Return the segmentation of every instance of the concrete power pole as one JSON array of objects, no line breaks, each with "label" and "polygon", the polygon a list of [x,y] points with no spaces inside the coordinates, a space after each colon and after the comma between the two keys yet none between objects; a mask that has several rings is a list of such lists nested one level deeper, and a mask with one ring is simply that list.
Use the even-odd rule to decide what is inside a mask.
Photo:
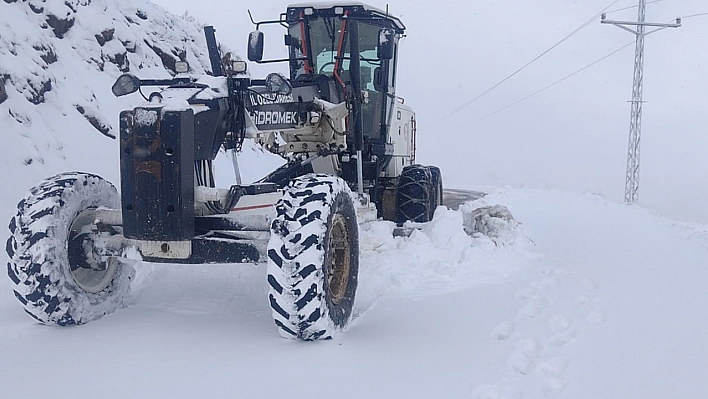
[{"label": "concrete power pole", "polygon": [[[636,39],[633,87],[631,105],[631,114],[626,178],[625,195],[625,203],[632,204],[638,201],[640,156],[641,129],[643,98],[644,40],[646,35],[668,28],[677,28],[681,26],[681,21],[678,17],[674,23],[651,23],[645,22],[646,0],[639,0],[638,17],[638,22],[624,21],[616,21],[606,20],[606,14],[602,15],[601,23],[614,25],[635,35]],[[646,27],[653,27],[657,29],[646,32]]]}]

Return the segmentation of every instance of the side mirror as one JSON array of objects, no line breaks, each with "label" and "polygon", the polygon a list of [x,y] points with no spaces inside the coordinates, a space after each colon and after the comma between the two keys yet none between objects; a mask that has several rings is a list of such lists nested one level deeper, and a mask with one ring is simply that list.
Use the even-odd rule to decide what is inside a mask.
[{"label": "side mirror", "polygon": [[288,95],[292,93],[292,87],[288,80],[282,75],[278,73],[271,73],[266,77],[265,82],[266,89],[270,92],[282,95]]},{"label": "side mirror", "polygon": [[263,59],[264,41],[264,36],[263,32],[258,31],[254,31],[249,34],[248,47],[248,60],[258,62]]},{"label": "side mirror", "polygon": [[115,96],[118,97],[133,93],[139,90],[141,85],[140,79],[133,75],[129,74],[122,74],[116,81],[112,87],[112,91]]},{"label": "side mirror", "polygon": [[379,31],[378,46],[377,55],[380,60],[390,60],[394,58],[394,44],[395,34],[393,30],[387,29],[383,29]]}]

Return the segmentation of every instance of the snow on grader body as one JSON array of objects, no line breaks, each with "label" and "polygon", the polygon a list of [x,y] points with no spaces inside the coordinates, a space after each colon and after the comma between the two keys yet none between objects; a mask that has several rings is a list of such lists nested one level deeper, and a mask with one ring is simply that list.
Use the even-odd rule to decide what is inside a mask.
[{"label": "snow on grader body", "polygon": [[[188,67],[178,62],[180,75],[168,80],[141,80],[129,73],[118,78],[112,90],[118,97],[148,86],[159,86],[146,103],[120,114],[121,192],[99,176],[76,172],[59,174],[36,185],[18,205],[18,213],[10,222],[8,273],[16,295],[27,313],[41,323],[63,325],[83,324],[116,310],[129,291],[134,272],[130,259],[167,263],[244,263],[267,262],[268,297],[275,323],[283,337],[305,340],[326,339],[345,326],[350,318],[358,281],[358,223],[379,218],[401,223],[429,221],[442,199],[442,182],[439,169],[414,164],[416,126],[414,113],[396,94],[397,46],[406,28],[398,18],[363,4],[291,5],[278,21],[258,22],[249,39],[249,60],[261,63],[288,61],[291,77],[272,74],[262,81],[245,76],[245,63],[220,56],[213,27],[204,28],[214,76],[193,77],[186,74]],[[288,162],[253,185],[237,182],[227,189],[215,188],[213,161],[222,147],[232,152],[238,181],[237,151],[245,138],[253,138]],[[287,26],[288,59],[264,61],[261,25],[275,23]]]}]

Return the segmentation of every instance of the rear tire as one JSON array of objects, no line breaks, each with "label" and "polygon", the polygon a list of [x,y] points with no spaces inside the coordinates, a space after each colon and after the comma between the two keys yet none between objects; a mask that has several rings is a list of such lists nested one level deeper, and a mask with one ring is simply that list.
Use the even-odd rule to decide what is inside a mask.
[{"label": "rear tire", "polygon": [[399,178],[397,194],[397,215],[396,219],[397,223],[401,224],[409,221],[422,223],[431,220],[434,211],[433,204],[433,189],[432,174],[430,168],[420,165],[411,165],[404,168]]},{"label": "rear tire", "polygon": [[433,190],[433,192],[430,216],[430,220],[432,220],[437,207],[443,205],[443,184],[441,171],[438,167],[434,166],[429,166],[431,173],[431,179]]},{"label": "rear tire", "polygon": [[351,315],[358,282],[359,249],[357,217],[352,194],[346,183],[340,178],[323,175],[308,175],[292,181],[276,206],[277,216],[271,227],[271,236],[267,250],[268,266],[269,300],[274,320],[282,337],[304,340],[328,339],[345,327]]},{"label": "rear tire", "polygon": [[130,290],[130,282],[134,275],[133,267],[112,257],[107,261],[96,258],[94,249],[95,239],[103,235],[115,234],[115,231],[98,231],[93,223],[95,209],[99,207],[119,209],[120,202],[116,188],[98,176],[82,173],[64,173],[45,180],[35,187],[19,202],[17,215],[11,219],[9,226],[11,235],[7,242],[6,250],[9,257],[8,274],[13,284],[14,294],[29,315],[41,323],[64,326],[82,324],[99,318],[121,307]]}]

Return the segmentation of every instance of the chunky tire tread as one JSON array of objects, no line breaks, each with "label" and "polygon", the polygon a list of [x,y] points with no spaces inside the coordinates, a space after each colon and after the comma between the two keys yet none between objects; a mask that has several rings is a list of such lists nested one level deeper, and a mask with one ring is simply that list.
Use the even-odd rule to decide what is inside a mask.
[{"label": "chunky tire tread", "polygon": [[438,167],[434,166],[429,166],[431,174],[431,181],[433,189],[432,206],[431,204],[430,220],[433,220],[434,213],[438,206],[443,205],[443,186],[442,175],[441,171]]},{"label": "chunky tire tread", "polygon": [[98,293],[90,293],[80,288],[73,279],[70,269],[67,244],[70,227],[76,216],[83,210],[101,206],[118,208],[120,204],[116,188],[98,176],[84,173],[74,172],[61,174],[45,180],[31,190],[18,204],[17,213],[8,225],[11,235],[5,248],[10,260],[7,265],[8,275],[13,285],[14,294],[30,316],[41,323],[65,326],[85,323],[112,312],[122,305],[122,298],[128,294],[130,281],[135,273],[129,264],[120,264],[108,287]]},{"label": "chunky tire tread", "polygon": [[432,205],[433,191],[432,174],[428,167],[420,165],[411,165],[404,168],[399,179],[397,199],[397,223],[404,223],[408,221],[423,223],[432,219]]},{"label": "chunky tire tread", "polygon": [[[283,337],[302,340],[328,339],[345,326],[351,314],[357,285],[358,263],[358,228],[352,195],[346,183],[337,177],[321,175],[306,175],[291,182],[283,197],[276,206],[277,216],[271,227],[271,236],[268,246],[268,267],[269,299],[275,324]],[[345,298],[338,304],[334,304],[329,297],[326,266],[328,245],[328,230],[331,226],[331,218],[335,213],[345,215],[351,248],[350,273]]]}]

